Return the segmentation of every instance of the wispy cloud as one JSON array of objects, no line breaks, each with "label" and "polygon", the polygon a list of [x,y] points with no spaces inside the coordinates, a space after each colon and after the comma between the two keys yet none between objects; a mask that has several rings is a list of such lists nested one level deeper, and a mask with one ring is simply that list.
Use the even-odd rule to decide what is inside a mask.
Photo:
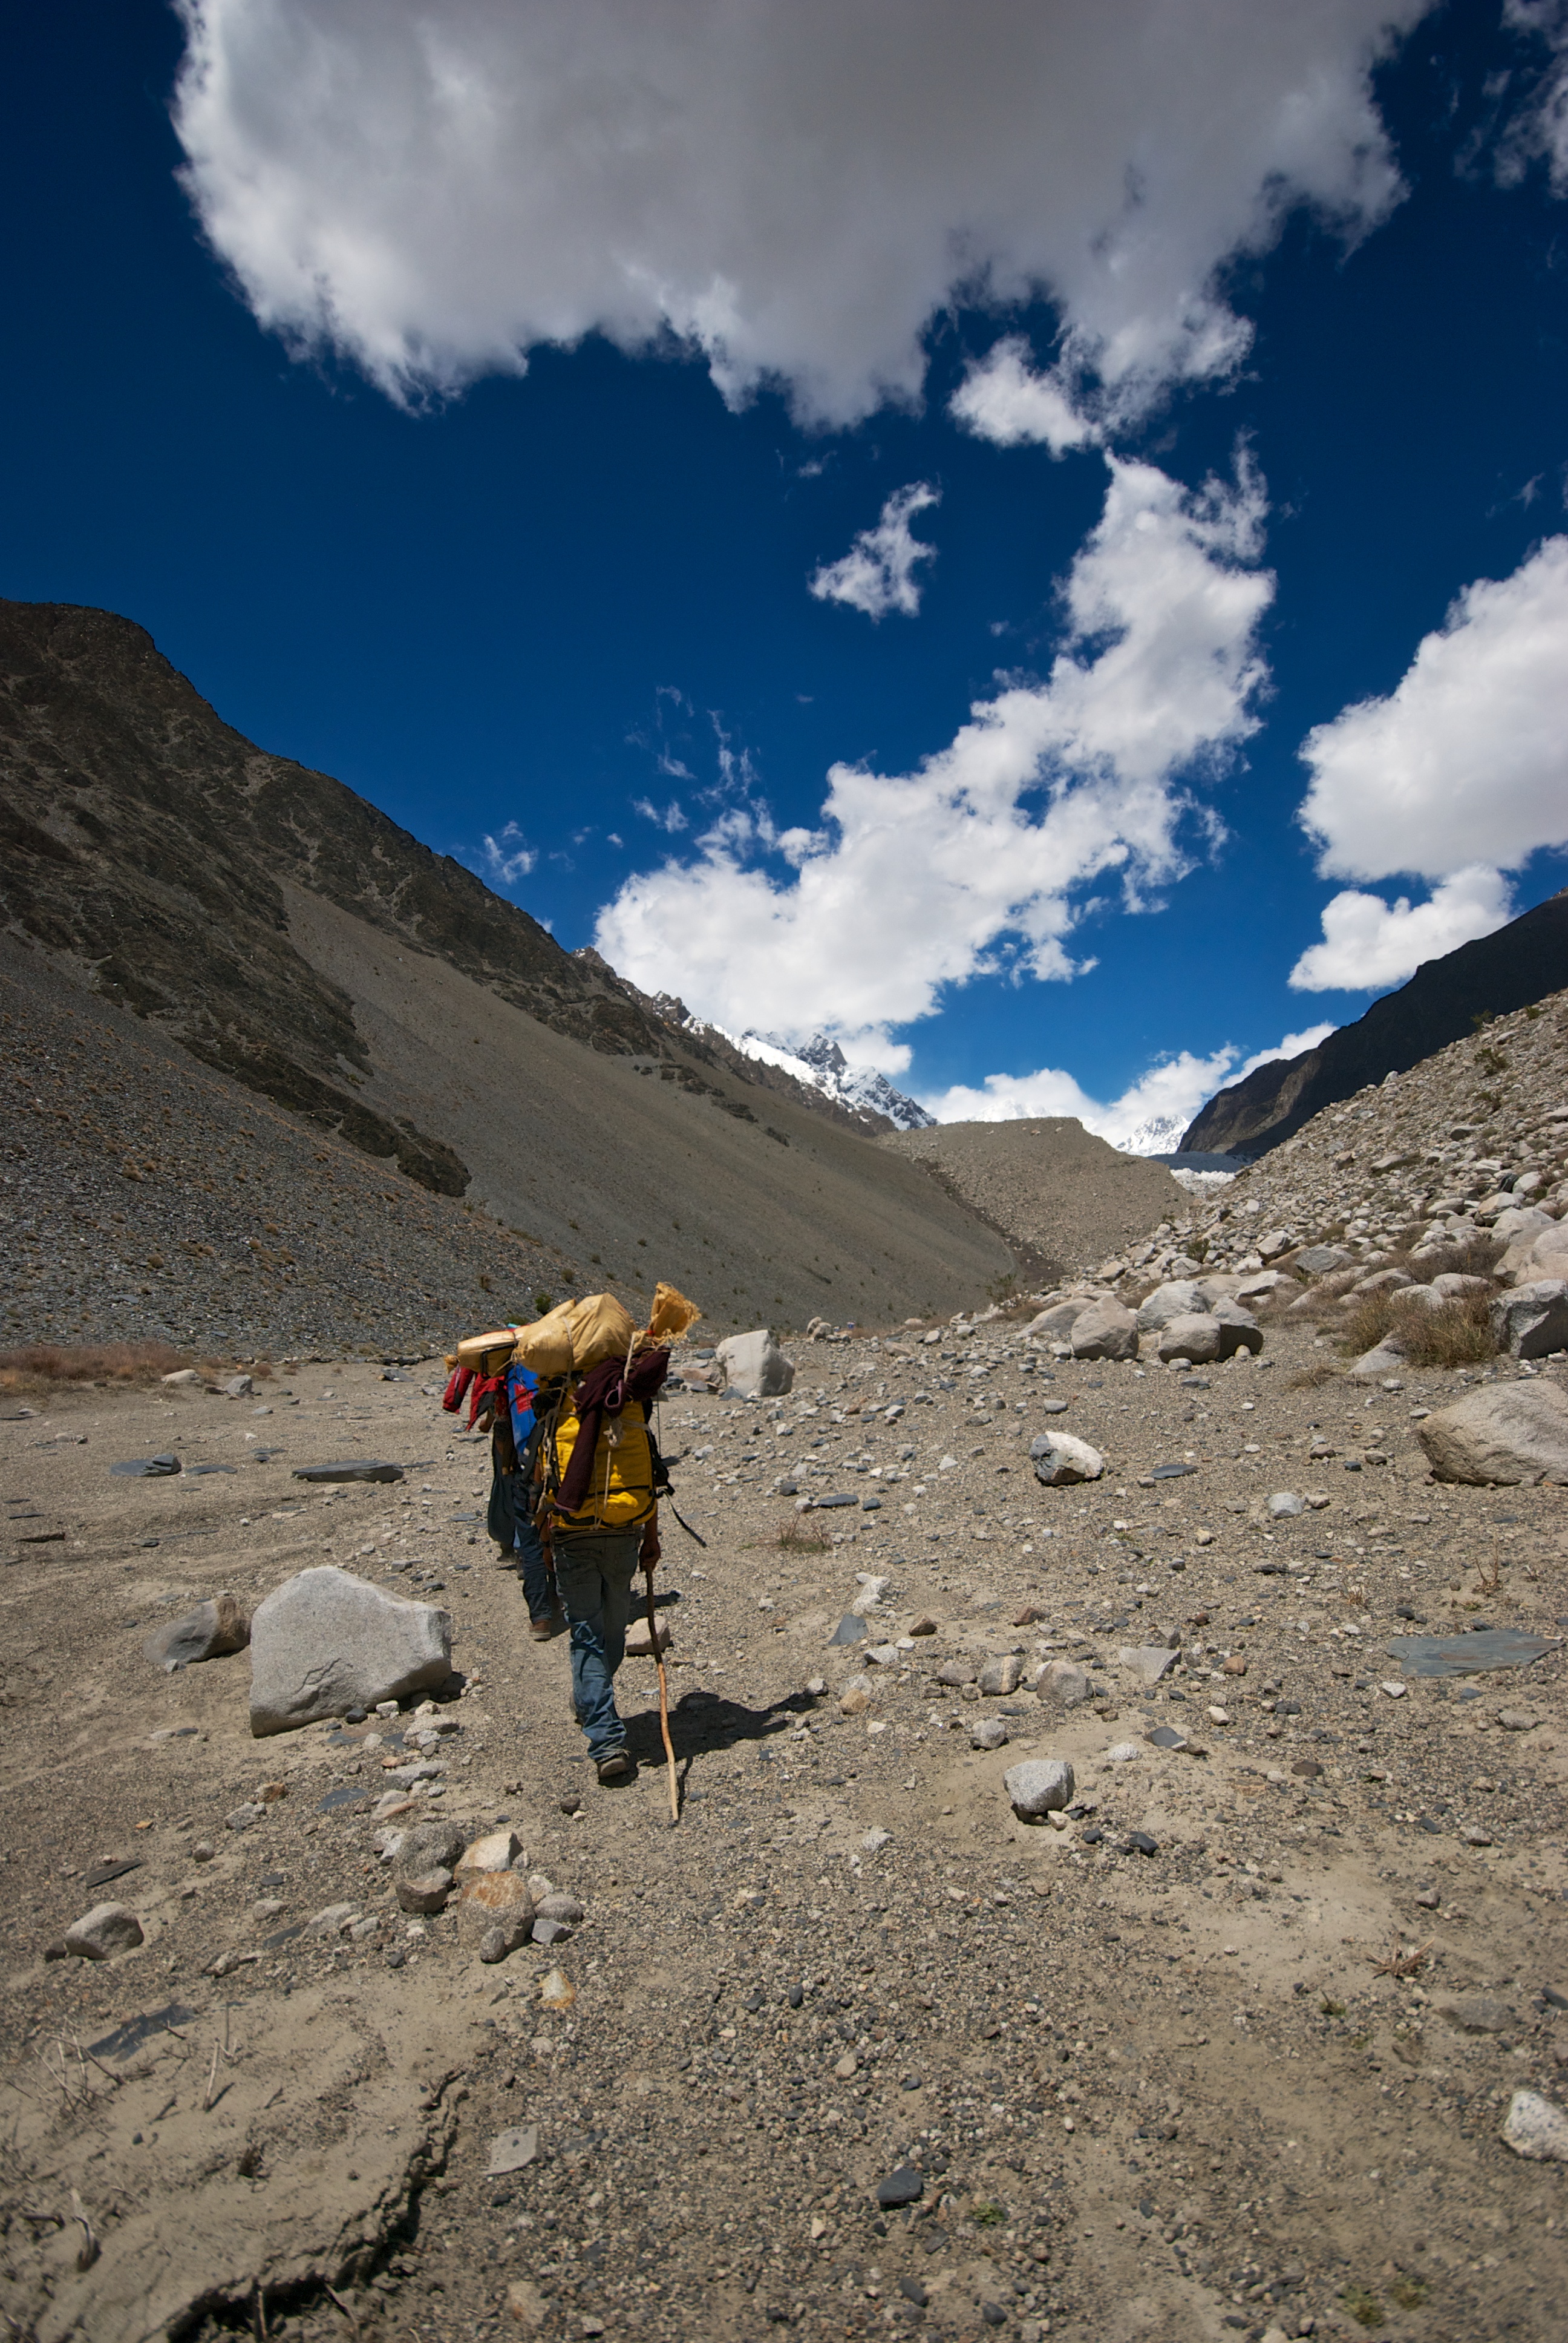
[{"label": "wispy cloud", "polygon": [[876,622],[892,610],[910,617],[919,613],[922,584],[916,575],[917,565],[935,558],[936,548],[913,537],[910,525],[914,516],[940,502],[940,493],[926,483],[913,483],[894,492],[884,503],[878,524],[857,534],[849,551],[837,561],[820,566],[809,581],[811,595],[860,610]]},{"label": "wispy cloud", "polygon": [[643,798],[633,800],[633,811],[668,834],[676,834],[689,828],[688,817],[678,802],[673,799],[662,809],[656,808],[649,799]]},{"label": "wispy cloud", "polygon": [[498,838],[487,834],[483,838],[481,852],[485,873],[496,885],[511,886],[532,873],[538,862],[538,850],[528,846],[523,832],[515,820],[508,820]]}]

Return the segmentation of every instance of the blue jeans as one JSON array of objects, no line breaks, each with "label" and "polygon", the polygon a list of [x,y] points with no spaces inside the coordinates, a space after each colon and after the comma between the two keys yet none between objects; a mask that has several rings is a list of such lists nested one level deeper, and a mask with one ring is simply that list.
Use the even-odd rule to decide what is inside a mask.
[{"label": "blue jeans", "polygon": [[532,1517],[519,1511],[516,1517],[514,1532],[514,1550],[518,1559],[521,1579],[531,1622],[548,1619],[552,1611],[552,1594],[540,1536]]},{"label": "blue jeans", "polygon": [[557,1535],[554,1543],[558,1584],[570,1628],[570,1652],[575,1714],[588,1736],[589,1755],[597,1759],[625,1747],[625,1730],[614,1703],[613,1678],[623,1659],[641,1542],[639,1532]]}]

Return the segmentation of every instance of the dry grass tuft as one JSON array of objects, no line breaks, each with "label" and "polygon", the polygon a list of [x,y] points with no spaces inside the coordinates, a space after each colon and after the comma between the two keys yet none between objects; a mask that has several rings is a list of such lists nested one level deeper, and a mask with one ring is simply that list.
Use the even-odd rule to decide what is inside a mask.
[{"label": "dry grass tuft", "polygon": [[1302,1369],[1287,1379],[1286,1388],[1293,1390],[1315,1390],[1340,1379],[1342,1370],[1327,1362],[1322,1362]]},{"label": "dry grass tuft", "polygon": [[1486,1363],[1497,1354],[1490,1318],[1491,1293],[1462,1295],[1432,1309],[1396,1288],[1361,1297],[1351,1308],[1342,1326],[1342,1347],[1347,1356],[1356,1357],[1391,1337],[1408,1363],[1416,1368],[1449,1368]]},{"label": "dry grass tuft", "polygon": [[830,1534],[820,1524],[808,1523],[801,1515],[792,1515],[780,1524],[776,1536],[776,1544],[780,1549],[790,1552],[819,1552],[831,1550]]},{"label": "dry grass tuft", "polygon": [[166,1374],[191,1365],[190,1358],[163,1342],[146,1341],[81,1345],[28,1344],[0,1353],[0,1391],[9,1394],[45,1391],[61,1385],[108,1383],[128,1386],[151,1384]]}]

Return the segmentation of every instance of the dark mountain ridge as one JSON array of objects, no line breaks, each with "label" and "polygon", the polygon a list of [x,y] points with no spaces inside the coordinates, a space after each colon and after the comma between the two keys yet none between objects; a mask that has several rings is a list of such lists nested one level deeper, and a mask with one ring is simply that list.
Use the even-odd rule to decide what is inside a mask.
[{"label": "dark mountain ridge", "polygon": [[1497,930],[1421,966],[1404,986],[1379,1000],[1355,1023],[1339,1029],[1313,1050],[1261,1066],[1243,1081],[1222,1090],[1204,1106],[1181,1139],[1181,1154],[1210,1151],[1256,1158],[1285,1141],[1319,1111],[1412,1066],[1473,1031],[1477,1022],[1519,1011],[1568,987],[1568,890],[1564,890]]},{"label": "dark mountain ridge", "polygon": [[349,998],[292,940],[286,890],[291,883],[452,967],[542,1023],[605,1054],[665,1061],[683,1085],[703,1087],[715,1071],[869,1133],[890,1127],[882,1117],[849,1112],[788,1077],[676,1028],[594,953],[569,954],[534,920],[449,856],[437,855],[338,780],[260,749],[226,724],[135,623],[102,609],[0,601],[0,920],[85,964],[98,992],[160,1025],[200,1058],[441,1193],[462,1194],[467,1169],[448,1145],[404,1117],[391,1121],[355,1095],[372,1070]]}]

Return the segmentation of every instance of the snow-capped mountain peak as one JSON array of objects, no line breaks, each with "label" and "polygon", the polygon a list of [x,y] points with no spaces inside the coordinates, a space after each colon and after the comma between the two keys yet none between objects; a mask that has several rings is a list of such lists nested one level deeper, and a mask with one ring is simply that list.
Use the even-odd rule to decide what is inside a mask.
[{"label": "snow-capped mountain peak", "polygon": [[819,1032],[804,1041],[749,1031],[727,1037],[744,1054],[775,1065],[840,1103],[884,1116],[900,1131],[930,1127],[936,1120],[922,1106],[898,1090],[877,1069],[850,1066],[839,1044]]}]

